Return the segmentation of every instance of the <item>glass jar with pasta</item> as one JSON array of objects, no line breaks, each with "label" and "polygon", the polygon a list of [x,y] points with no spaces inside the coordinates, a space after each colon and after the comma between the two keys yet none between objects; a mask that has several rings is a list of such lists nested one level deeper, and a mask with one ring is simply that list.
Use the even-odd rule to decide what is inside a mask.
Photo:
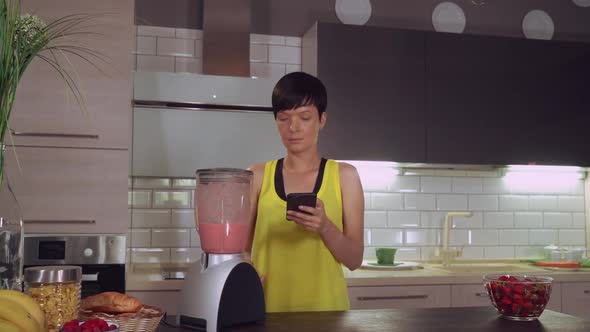
[{"label": "glass jar with pasta", "polygon": [[31,296],[41,307],[46,316],[49,332],[59,331],[63,324],[71,320],[78,318],[81,293],[81,284],[82,274],[81,267],[75,266],[39,266],[26,268],[24,272],[25,292]]}]

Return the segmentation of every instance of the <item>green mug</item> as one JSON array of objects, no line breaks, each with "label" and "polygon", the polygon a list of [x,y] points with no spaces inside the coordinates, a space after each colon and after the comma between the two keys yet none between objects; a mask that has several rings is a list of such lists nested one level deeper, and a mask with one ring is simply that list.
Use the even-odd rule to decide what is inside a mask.
[{"label": "green mug", "polygon": [[395,254],[397,250],[396,248],[376,248],[376,251],[377,263],[381,265],[392,265],[394,264],[394,260]]}]

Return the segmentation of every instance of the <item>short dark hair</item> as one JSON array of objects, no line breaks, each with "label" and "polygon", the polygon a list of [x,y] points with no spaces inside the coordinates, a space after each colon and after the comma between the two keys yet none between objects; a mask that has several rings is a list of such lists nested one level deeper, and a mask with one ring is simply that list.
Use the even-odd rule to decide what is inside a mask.
[{"label": "short dark hair", "polygon": [[317,107],[320,118],[327,106],[327,94],[326,89],[322,82],[317,78],[309,74],[302,72],[292,72],[282,77],[275,86],[272,95],[272,106],[275,119],[278,112],[298,108],[304,106],[313,105]]}]

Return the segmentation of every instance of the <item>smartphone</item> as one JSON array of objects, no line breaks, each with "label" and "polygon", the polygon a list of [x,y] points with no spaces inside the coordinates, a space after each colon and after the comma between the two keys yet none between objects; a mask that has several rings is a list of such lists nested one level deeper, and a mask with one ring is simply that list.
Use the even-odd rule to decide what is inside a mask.
[{"label": "smartphone", "polygon": [[298,207],[302,205],[304,206],[315,207],[316,205],[317,197],[316,193],[291,193],[287,195],[287,210],[291,210],[296,211],[303,212],[307,213],[305,211],[301,211]]}]

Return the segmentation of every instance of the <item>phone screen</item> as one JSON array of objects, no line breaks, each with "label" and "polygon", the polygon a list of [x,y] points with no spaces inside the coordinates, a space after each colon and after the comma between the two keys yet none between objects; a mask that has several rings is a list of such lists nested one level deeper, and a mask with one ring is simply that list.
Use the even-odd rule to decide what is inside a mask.
[{"label": "phone screen", "polygon": [[302,212],[298,207],[302,205],[304,206],[315,207],[316,205],[317,195],[314,193],[291,193],[287,195],[287,210],[290,210]]}]

